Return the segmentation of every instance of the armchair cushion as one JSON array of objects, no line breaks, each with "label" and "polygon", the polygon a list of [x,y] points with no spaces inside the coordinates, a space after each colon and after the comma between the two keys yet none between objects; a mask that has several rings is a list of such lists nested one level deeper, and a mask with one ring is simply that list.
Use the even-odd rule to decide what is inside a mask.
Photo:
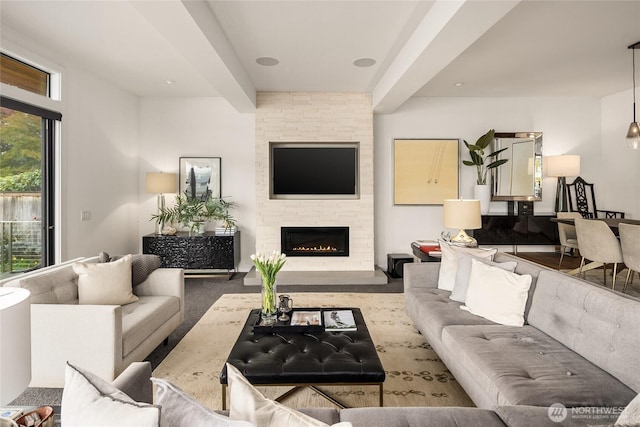
[{"label": "armchair cushion", "polygon": [[160,407],[143,403],[138,403],[109,383],[89,372],[67,363],[65,374],[65,385],[62,398],[61,422],[65,427],[84,426],[90,425],[95,426],[148,427],[160,427]]},{"label": "armchair cushion", "polygon": [[103,305],[122,305],[137,301],[138,297],[132,294],[131,269],[131,255],[128,255],[117,261],[109,263],[92,263],[78,262],[73,264],[73,269],[78,276],[78,296],[80,304]]},{"label": "armchair cushion", "polygon": [[[159,256],[151,254],[133,254],[132,257],[131,269],[132,275],[132,286],[135,287],[144,282],[153,271],[161,267],[161,260]],[[117,255],[111,256],[105,252],[101,252],[98,256],[99,262],[103,263],[112,262],[122,259],[127,255]]]}]

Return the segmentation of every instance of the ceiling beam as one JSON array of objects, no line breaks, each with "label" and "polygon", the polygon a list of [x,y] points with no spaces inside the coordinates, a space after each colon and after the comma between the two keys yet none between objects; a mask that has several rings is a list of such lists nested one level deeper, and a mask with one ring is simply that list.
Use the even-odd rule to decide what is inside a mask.
[{"label": "ceiling beam", "polygon": [[159,2],[133,1],[131,3],[159,32],[165,39],[173,45],[239,113],[251,113],[255,111],[256,105],[256,89],[232,48],[207,2],[199,1],[174,0]]},{"label": "ceiling beam", "polygon": [[464,0],[459,1],[445,0],[437,0],[393,61],[373,90],[372,96],[374,111],[378,113],[392,113],[480,37],[520,2],[520,0],[492,1]]}]

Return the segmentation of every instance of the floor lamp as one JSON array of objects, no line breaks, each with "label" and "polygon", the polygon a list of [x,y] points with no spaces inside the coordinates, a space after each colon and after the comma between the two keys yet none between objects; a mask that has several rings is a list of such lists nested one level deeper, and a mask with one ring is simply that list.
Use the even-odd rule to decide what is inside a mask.
[{"label": "floor lamp", "polygon": [[[165,208],[165,199],[164,194],[171,193],[175,193],[177,190],[177,181],[175,173],[158,173],[146,173],[146,192],[149,193],[157,194],[157,213],[160,214],[161,210]],[[164,224],[162,221],[157,220],[155,234],[160,235]]]},{"label": "floor lamp", "polygon": [[550,156],[545,159],[546,175],[552,177],[558,177],[556,195],[555,208],[555,212],[567,212],[569,208],[568,201],[568,191],[566,183],[566,177],[571,176],[578,176],[580,173],[580,155],[559,155],[557,156]]},{"label": "floor lamp", "polygon": [[464,229],[478,229],[482,228],[480,205],[480,200],[446,199],[443,206],[444,225],[446,228],[459,229],[458,233],[450,239],[451,243],[458,246],[477,247],[477,241],[466,233]]},{"label": "floor lamp", "polygon": [[30,293],[27,289],[8,287],[0,287],[0,406],[4,406],[10,403],[20,395],[28,386],[31,380],[31,338]]}]

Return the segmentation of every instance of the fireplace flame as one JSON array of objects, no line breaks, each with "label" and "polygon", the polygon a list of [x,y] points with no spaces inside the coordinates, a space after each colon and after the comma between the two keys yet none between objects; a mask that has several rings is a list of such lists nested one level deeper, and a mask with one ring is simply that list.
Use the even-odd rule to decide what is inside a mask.
[{"label": "fireplace flame", "polygon": [[317,246],[309,247],[303,246],[295,247],[294,246],[293,251],[307,252],[336,252],[339,250],[335,247],[331,246],[324,246],[320,245],[322,246]]}]

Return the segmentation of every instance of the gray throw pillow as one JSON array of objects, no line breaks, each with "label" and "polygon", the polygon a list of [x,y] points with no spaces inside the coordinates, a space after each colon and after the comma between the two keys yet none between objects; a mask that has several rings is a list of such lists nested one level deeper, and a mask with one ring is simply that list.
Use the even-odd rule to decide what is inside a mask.
[{"label": "gray throw pillow", "polygon": [[464,303],[466,300],[466,296],[469,284],[469,280],[471,272],[472,258],[487,265],[498,267],[509,272],[514,272],[517,265],[516,261],[510,262],[498,263],[482,258],[477,257],[465,252],[457,252],[457,269],[454,286],[449,298],[452,300]]},{"label": "gray throw pillow", "polygon": [[[161,267],[161,260],[159,256],[151,254],[132,254],[132,286],[134,287],[144,282],[153,271]],[[100,263],[115,261],[124,257],[124,255],[118,255],[111,257],[106,252],[102,252],[97,256]]]},{"label": "gray throw pillow", "polygon": [[221,427],[227,426],[232,427],[250,427],[254,426],[252,423],[244,421],[234,420],[213,411],[204,406],[179,388],[166,380],[152,377],[151,380],[156,387],[156,404],[161,406],[161,412],[166,424],[172,427],[192,427],[194,426]]}]

